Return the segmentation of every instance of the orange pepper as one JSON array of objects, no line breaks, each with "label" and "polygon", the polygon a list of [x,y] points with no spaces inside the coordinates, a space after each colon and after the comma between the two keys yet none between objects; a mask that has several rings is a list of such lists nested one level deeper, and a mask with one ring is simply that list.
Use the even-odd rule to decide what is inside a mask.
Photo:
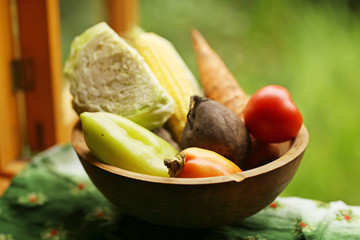
[{"label": "orange pepper", "polygon": [[228,175],[240,172],[242,171],[236,164],[224,157],[217,153],[213,151],[195,147],[191,147],[184,150],[177,154],[173,159],[169,160],[170,159],[165,160],[165,164],[169,169],[169,173],[171,177],[190,178],[211,177],[215,176]]}]

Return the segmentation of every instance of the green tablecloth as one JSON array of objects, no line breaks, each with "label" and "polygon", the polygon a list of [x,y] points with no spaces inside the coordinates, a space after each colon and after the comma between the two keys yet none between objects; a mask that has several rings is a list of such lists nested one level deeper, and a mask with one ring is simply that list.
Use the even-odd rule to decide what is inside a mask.
[{"label": "green tablecloth", "polygon": [[158,226],[144,222],[123,214],[109,203],[97,190],[92,184],[83,169],[71,145],[64,145],[51,148],[35,156],[30,163],[19,175],[14,178],[10,187],[0,199],[0,240],[32,240],[47,239],[60,240],[71,239],[75,240],[90,239],[228,239],[334,239],[360,239],[360,206],[349,206],[340,201],[326,203],[312,200],[293,197],[280,197],[266,208],[258,213],[242,221],[230,225],[208,229],[179,229]]}]

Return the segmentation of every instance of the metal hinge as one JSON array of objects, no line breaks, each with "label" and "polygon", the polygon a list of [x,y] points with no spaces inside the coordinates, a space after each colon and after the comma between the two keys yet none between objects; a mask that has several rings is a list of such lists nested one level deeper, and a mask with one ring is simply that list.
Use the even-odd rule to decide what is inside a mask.
[{"label": "metal hinge", "polygon": [[11,63],[12,84],[12,88],[14,92],[15,92],[19,90],[28,91],[34,88],[35,86],[35,80],[34,61],[31,59],[14,59]]}]

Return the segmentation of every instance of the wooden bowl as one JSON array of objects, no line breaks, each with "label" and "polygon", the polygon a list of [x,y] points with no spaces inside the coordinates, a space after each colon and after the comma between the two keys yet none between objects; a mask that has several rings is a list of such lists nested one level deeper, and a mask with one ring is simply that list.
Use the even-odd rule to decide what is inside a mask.
[{"label": "wooden bowl", "polygon": [[295,139],[288,144],[287,151],[279,158],[265,165],[233,175],[205,178],[196,178],[192,179],[159,177],[136,173],[121,169],[107,164],[99,160],[91,154],[84,140],[80,124],[74,127],[72,134],[72,144],[86,172],[99,191],[113,204],[129,215],[158,225],[193,228],[211,227],[229,224],[243,219],[254,214],[267,206],[285,189],[297,170],[308,143],[308,133],[304,124]]}]

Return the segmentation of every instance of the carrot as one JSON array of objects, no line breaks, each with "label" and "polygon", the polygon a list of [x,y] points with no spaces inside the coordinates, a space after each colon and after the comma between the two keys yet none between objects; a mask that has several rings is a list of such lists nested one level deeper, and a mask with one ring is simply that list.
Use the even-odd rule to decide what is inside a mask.
[{"label": "carrot", "polygon": [[195,29],[191,30],[193,46],[195,51],[197,64],[201,82],[203,86],[205,94],[208,98],[218,101],[227,107],[242,119],[243,111],[248,100],[248,96],[237,81],[220,57],[209,45],[202,35]]}]

